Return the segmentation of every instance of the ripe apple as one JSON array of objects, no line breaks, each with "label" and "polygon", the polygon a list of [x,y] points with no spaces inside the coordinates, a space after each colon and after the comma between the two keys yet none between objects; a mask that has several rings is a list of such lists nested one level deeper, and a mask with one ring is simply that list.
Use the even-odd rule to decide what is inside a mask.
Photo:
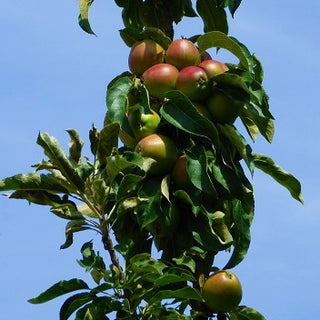
[{"label": "ripe apple", "polygon": [[177,149],[173,141],[169,138],[163,135],[154,133],[143,138],[138,142],[134,150],[142,156],[146,158],[144,165],[144,169],[151,175],[160,175],[165,174],[171,171],[178,157]]},{"label": "ripe apple", "polygon": [[236,119],[239,113],[241,106],[239,102],[233,100],[228,96],[221,90],[217,88],[214,88],[211,94],[207,100],[206,99],[206,104],[210,113],[212,117],[213,121],[221,123],[227,123],[232,124]]},{"label": "ripe apple", "polygon": [[230,312],[237,308],[242,298],[242,289],[241,284],[239,280],[236,275],[232,272],[227,270],[220,270],[208,278],[204,283],[202,290],[202,295],[204,299],[206,304],[212,312],[219,313]]},{"label": "ripe apple", "polygon": [[208,97],[211,89],[210,86],[210,82],[208,76],[206,72],[203,68],[196,66],[189,66],[184,68],[179,72],[176,83],[176,89],[178,89],[192,100],[195,101],[199,100],[203,100]]},{"label": "ripe apple", "polygon": [[160,116],[155,111],[151,110],[151,113],[147,114],[143,113],[139,107],[133,106],[133,111],[129,114],[128,118],[129,124],[134,135],[136,139],[140,140],[144,137],[154,133],[156,132],[159,126],[160,122]]},{"label": "ripe apple", "polygon": [[202,61],[199,65],[199,67],[203,68],[207,73],[210,79],[217,75],[225,72],[229,70],[229,68],[223,63],[219,61],[212,59],[208,60],[206,60]]},{"label": "ripe apple", "polygon": [[200,55],[198,49],[191,40],[183,39],[177,39],[172,41],[172,42],[166,50],[165,59],[166,62],[175,66],[180,70],[188,66],[196,65],[199,61],[199,57]]},{"label": "ripe apple", "polygon": [[140,75],[146,70],[153,65],[160,63],[164,61],[165,50],[157,43],[155,41],[146,39],[147,40],[140,41],[134,44],[131,49],[129,54],[128,61],[129,68],[132,73],[136,75]]},{"label": "ripe apple", "polygon": [[164,98],[166,93],[171,90],[175,89],[177,79],[179,72],[177,68],[170,64],[166,63],[159,63],[149,68],[144,72],[142,76],[142,80],[144,84],[148,90],[150,95],[157,98],[162,99]]},{"label": "ripe apple", "polygon": [[185,154],[182,154],[177,160],[172,171],[172,179],[175,184],[178,188],[185,189],[189,189],[192,185],[192,184],[191,180],[187,171],[187,159]]}]

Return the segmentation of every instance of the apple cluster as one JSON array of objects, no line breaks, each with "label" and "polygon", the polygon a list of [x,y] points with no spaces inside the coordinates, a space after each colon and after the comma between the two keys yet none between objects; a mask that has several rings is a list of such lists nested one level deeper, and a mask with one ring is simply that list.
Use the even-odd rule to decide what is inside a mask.
[{"label": "apple cluster", "polygon": [[[214,122],[227,123],[233,123],[238,115],[238,108],[231,98],[229,97],[215,85],[214,77],[229,70],[225,63],[212,59],[207,52],[201,53],[192,41],[183,38],[173,40],[166,50],[155,41],[148,39],[137,42],[132,47],[128,59],[129,70],[138,78],[148,91],[150,100],[157,101],[156,105],[160,104],[165,98],[167,91],[178,90],[188,97],[200,114]],[[186,170],[186,156],[178,154],[175,144],[169,137],[157,133],[161,119],[156,108],[152,108],[150,113],[144,113],[139,102],[130,105],[127,115],[129,124],[137,142],[133,142],[135,151],[147,158],[145,170],[150,174],[159,175],[171,172],[173,180],[179,188],[187,189],[191,183]]]},{"label": "apple cluster", "polygon": [[184,94],[191,100],[198,111],[212,121],[222,123],[233,123],[238,115],[239,109],[239,105],[216,86],[216,82],[212,79],[216,76],[229,70],[228,67],[222,62],[212,59],[209,53],[205,52],[200,53],[197,47],[192,41],[184,38],[173,40],[166,50],[153,40],[144,40],[134,44],[131,49],[128,60],[128,64],[131,72],[142,80],[152,98],[160,99],[164,99],[167,92],[173,90],[178,90]]}]

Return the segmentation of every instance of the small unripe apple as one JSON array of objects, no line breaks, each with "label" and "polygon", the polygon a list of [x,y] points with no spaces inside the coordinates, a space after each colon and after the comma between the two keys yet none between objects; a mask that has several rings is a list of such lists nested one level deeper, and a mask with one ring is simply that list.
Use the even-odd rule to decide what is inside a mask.
[{"label": "small unripe apple", "polygon": [[160,122],[160,116],[155,111],[151,110],[151,113],[146,113],[148,114],[143,113],[140,108],[135,108],[135,106],[133,106],[133,111],[129,114],[128,118],[129,124],[134,135],[136,139],[140,140],[145,137],[156,132],[159,126]]},{"label": "small unripe apple", "polygon": [[177,160],[172,171],[172,179],[175,184],[178,188],[185,189],[189,189],[192,185],[192,183],[189,175],[187,171],[187,159],[185,154],[182,154]]}]

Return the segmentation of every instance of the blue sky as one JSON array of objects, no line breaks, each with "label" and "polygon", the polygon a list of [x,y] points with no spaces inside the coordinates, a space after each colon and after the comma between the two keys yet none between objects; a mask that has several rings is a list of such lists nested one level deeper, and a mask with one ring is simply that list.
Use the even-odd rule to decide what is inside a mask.
[{"label": "blue sky", "polygon": [[[317,319],[319,312],[320,262],[318,233],[320,224],[319,204],[319,127],[320,115],[319,100],[320,48],[318,32],[320,28],[320,3],[310,0],[307,5],[298,0],[268,1],[244,0],[233,20],[229,21],[231,35],[236,37],[258,56],[264,65],[265,73],[264,85],[270,97],[270,106],[275,119],[276,130],[273,144],[268,144],[260,138],[253,146],[254,151],[269,155],[281,166],[295,175],[302,183],[305,206],[290,198],[289,192],[257,170],[253,179],[256,197],[256,214],[252,228],[252,244],[246,259],[235,270],[242,282],[244,291],[243,304],[256,308],[268,319],[296,320],[304,318]],[[30,166],[43,158],[42,150],[36,143],[38,132],[47,132],[58,138],[63,148],[67,149],[68,139],[65,129],[76,128],[86,143],[85,149],[89,156],[88,132],[93,122],[101,129],[105,112],[105,89],[108,82],[126,69],[129,50],[122,41],[117,30],[122,28],[120,9],[111,1],[95,1],[91,11],[92,26],[99,37],[87,36],[77,25],[78,10],[76,1],[27,1],[11,0],[3,3],[0,15],[1,45],[0,64],[0,98],[1,112],[0,143],[2,150],[0,177],[31,171]],[[57,281],[74,277],[89,279],[75,262],[80,256],[81,243],[94,238],[100,251],[99,237],[92,233],[77,235],[73,247],[62,251],[58,248],[64,241],[65,222],[50,214],[47,207],[29,206],[25,201],[9,200],[3,197],[0,201],[0,241],[1,245],[0,264],[0,319],[58,319],[58,310],[64,298],[42,305],[31,305],[26,301]],[[187,19],[176,28],[176,37],[187,36],[202,32],[200,21]],[[221,256],[216,262],[222,266],[225,257]],[[228,57],[221,54],[222,61]]]}]

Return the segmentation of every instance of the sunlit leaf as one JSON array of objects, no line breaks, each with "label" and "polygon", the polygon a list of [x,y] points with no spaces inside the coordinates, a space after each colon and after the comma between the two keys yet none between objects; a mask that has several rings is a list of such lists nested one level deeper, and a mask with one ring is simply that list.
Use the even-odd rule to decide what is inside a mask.
[{"label": "sunlit leaf", "polygon": [[78,22],[81,28],[87,33],[95,35],[95,34],[92,29],[89,22],[89,9],[92,4],[95,1],[93,0],[79,0],[79,6],[80,12],[78,20]]},{"label": "sunlit leaf", "polygon": [[254,154],[254,162],[255,166],[273,178],[280,184],[286,188],[290,193],[292,197],[302,203],[304,202],[301,190],[301,184],[293,175],[288,172],[284,170],[271,159],[271,158],[261,154]]},{"label": "sunlit leaf", "polygon": [[240,306],[234,311],[230,312],[230,320],[266,320],[266,318],[264,316],[254,309],[246,306]]},{"label": "sunlit leaf", "polygon": [[250,70],[252,67],[252,61],[248,58],[246,53],[243,47],[237,42],[228,36],[224,33],[217,31],[211,31],[206,33],[198,38],[198,44],[200,51],[204,51],[210,48],[222,48],[228,50],[238,58],[241,64],[245,69]]},{"label": "sunlit leaf", "polygon": [[64,151],[62,151],[57,140],[53,137],[50,136],[46,133],[40,133],[38,136],[37,143],[43,148],[45,153],[51,161],[60,171],[65,178],[79,190],[83,190],[84,186],[84,183],[80,177],[75,167],[66,155]]}]

